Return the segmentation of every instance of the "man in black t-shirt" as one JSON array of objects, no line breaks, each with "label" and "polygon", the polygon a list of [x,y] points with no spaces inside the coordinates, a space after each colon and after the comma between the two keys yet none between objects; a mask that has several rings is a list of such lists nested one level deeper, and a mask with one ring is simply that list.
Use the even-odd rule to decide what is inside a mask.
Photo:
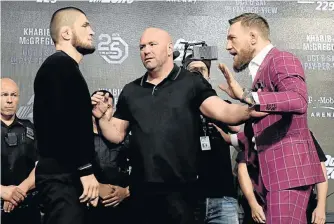
[{"label": "man in black t-shirt", "polygon": [[[204,223],[221,223],[219,224],[239,223],[238,218],[238,209],[236,185],[232,170],[231,157],[228,142],[227,144],[214,126],[217,126],[226,132],[238,132],[240,128],[239,126],[228,126],[221,122],[215,121],[201,114],[201,122],[200,135],[205,138],[207,135],[209,138],[210,147],[206,148],[202,146],[199,162],[199,194],[205,198],[200,200],[200,213],[205,214],[199,219],[204,219]],[[192,55],[188,55],[183,65],[188,71],[200,73],[206,80],[210,81],[210,73],[211,61],[207,60],[202,60],[192,59]],[[204,199],[204,209],[201,207]]]},{"label": "man in black t-shirt", "polygon": [[[253,110],[249,110],[248,106],[230,105],[218,97],[212,87],[201,75],[192,73],[173,64],[173,44],[170,36],[166,31],[156,28],[147,28],[140,39],[140,55],[147,72],[143,76],[128,84],[124,87],[120,95],[114,116],[102,116],[99,122],[103,135],[109,140],[115,143],[120,143],[131,129],[132,137],[130,142],[132,154],[130,159],[133,166],[131,174],[131,182],[130,189],[133,200],[138,202],[136,212],[137,223],[172,224],[182,223],[193,224],[193,203],[194,197],[192,189],[197,179],[197,157],[200,150],[198,142],[200,138],[199,130],[200,124],[199,120],[200,112],[209,117],[230,124],[235,124],[246,120],[251,116],[263,116]],[[96,94],[92,97],[93,104],[98,104],[102,114],[111,114],[112,108],[107,106],[103,96]]]},{"label": "man in black t-shirt", "polygon": [[85,222],[85,208],[91,204],[97,206],[99,192],[98,183],[93,173],[92,163],[94,159],[94,140],[92,130],[92,110],[89,91],[87,84],[79,69],[79,63],[85,54],[93,53],[95,49],[92,43],[94,33],[84,12],[74,7],[58,9],[53,15],[50,24],[51,36],[55,44],[57,52],[47,58],[41,66],[36,76],[34,84],[35,97],[33,111],[40,159],[36,169],[36,186],[40,192],[45,214],[43,223],[50,224],[81,224]]},{"label": "man in black t-shirt", "polygon": [[[320,145],[314,135],[312,131],[310,131],[311,135],[312,138],[315,145],[324,174],[326,181],[321,183],[317,183],[313,189],[308,206],[306,213],[307,215],[307,219],[309,223],[317,223],[324,224],[326,220],[326,205],[328,186],[327,171],[325,163],[327,159]],[[314,190],[316,190],[316,194],[315,195]]]},{"label": "man in black t-shirt", "polygon": [[[99,127],[95,116],[99,116],[99,110],[94,107],[92,111],[93,129],[94,135],[95,157],[94,172],[99,183],[99,194],[100,200],[98,206],[89,210],[89,217],[90,223],[99,224],[104,224],[108,220],[112,220],[113,223],[120,224],[129,224],[128,217],[129,217],[128,200],[127,200],[130,195],[129,186],[129,176],[128,147],[125,141],[120,144],[113,143],[104,138]],[[110,106],[113,106],[114,98],[110,92],[105,90],[100,90],[108,99]],[[93,96],[97,91],[92,94]]]}]

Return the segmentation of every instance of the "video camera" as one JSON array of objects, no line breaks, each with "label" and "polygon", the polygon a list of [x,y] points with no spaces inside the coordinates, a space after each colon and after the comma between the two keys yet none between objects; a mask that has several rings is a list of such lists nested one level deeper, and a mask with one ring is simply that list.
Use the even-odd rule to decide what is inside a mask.
[{"label": "video camera", "polygon": [[[184,44],[184,51],[182,61],[181,63],[183,68],[186,58],[188,51],[192,51],[190,60],[206,60],[210,61],[219,59],[218,58],[218,50],[217,46],[208,46],[205,41],[200,41],[202,42],[180,42],[180,44]],[[174,51],[173,55],[173,59],[177,58],[180,54],[180,52],[178,51]]]}]

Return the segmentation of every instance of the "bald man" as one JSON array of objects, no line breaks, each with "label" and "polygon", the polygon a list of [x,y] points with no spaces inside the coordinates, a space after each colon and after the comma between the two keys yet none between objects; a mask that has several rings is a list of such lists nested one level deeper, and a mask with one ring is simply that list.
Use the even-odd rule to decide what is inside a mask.
[{"label": "bald man", "polygon": [[31,220],[31,223],[37,224],[40,223],[40,214],[39,210],[32,200],[31,194],[35,184],[35,163],[37,160],[37,153],[34,128],[32,123],[28,120],[20,119],[16,116],[16,113],[19,101],[19,89],[17,85],[12,79],[6,78],[2,78],[1,81],[1,213],[2,223],[15,224],[23,223],[27,220]]},{"label": "bald man", "polygon": [[44,223],[51,224],[80,224],[85,222],[85,209],[91,204],[96,207],[99,193],[98,183],[93,173],[92,164],[94,160],[94,140],[92,131],[91,106],[90,96],[87,84],[79,69],[79,64],[84,55],[93,53],[95,49],[92,43],[94,33],[84,12],[77,8],[69,7],[57,10],[53,15],[50,24],[50,32],[56,48],[57,52],[47,58],[40,68],[36,76],[34,84],[35,97],[34,102],[34,122],[38,139],[38,147],[40,155],[40,159],[36,169],[36,184],[41,194],[42,203],[45,209],[45,216]]},{"label": "bald man", "polygon": [[112,108],[105,103],[105,98],[96,93],[91,100],[97,105],[104,114],[99,121],[100,126],[105,137],[111,141],[117,143],[121,142],[128,131],[132,132],[131,143],[132,155],[131,159],[133,167],[131,175],[134,183],[130,187],[132,197],[138,204],[137,210],[143,223],[183,223],[194,223],[193,216],[193,201],[195,197],[192,191],[197,179],[197,157],[200,150],[199,141],[203,150],[210,150],[210,145],[207,136],[200,136],[199,129],[200,124],[199,117],[201,112],[208,117],[230,124],[236,124],[249,118],[251,114],[247,106],[231,105],[220,99],[207,81],[199,74],[192,73],[173,64],[173,46],[171,37],[166,31],[156,28],[147,28],[140,39],[140,54],[143,64],[147,71],[143,76],[126,85],[120,95],[115,114],[110,119]]}]

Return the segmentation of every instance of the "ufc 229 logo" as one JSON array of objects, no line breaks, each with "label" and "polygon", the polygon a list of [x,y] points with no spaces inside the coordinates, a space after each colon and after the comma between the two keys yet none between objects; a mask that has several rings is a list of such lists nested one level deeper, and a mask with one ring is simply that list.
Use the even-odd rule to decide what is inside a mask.
[{"label": "ufc 229 logo", "polygon": [[110,64],[121,64],[128,56],[128,44],[117,34],[112,34],[112,37],[108,34],[101,34],[99,36],[98,51],[101,57]]}]

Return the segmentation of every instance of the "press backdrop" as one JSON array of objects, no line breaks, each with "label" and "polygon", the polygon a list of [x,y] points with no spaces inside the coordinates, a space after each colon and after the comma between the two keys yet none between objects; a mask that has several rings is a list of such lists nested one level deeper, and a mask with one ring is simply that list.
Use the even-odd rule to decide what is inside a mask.
[{"label": "press backdrop", "polygon": [[[310,127],[328,157],[326,164],[329,181],[329,194],[334,193],[334,93],[334,1],[273,1],[257,0],[213,1],[179,0],[154,1],[118,0],[63,1],[57,0],[39,0],[35,1],[1,1],[1,77],[10,77],[17,82],[21,90],[20,105],[18,115],[23,118],[32,118],[33,92],[33,81],[39,67],[46,58],[55,51],[50,35],[48,27],[52,13],[59,8],[67,6],[73,6],[78,7],[86,13],[95,32],[96,52],[92,55],[86,56],[80,66],[89,86],[91,92],[97,89],[109,89],[117,98],[123,86],[127,83],[143,75],[145,70],[140,60],[139,53],[139,39],[144,29],[150,26],[160,27],[168,31],[173,38],[175,49],[182,51],[183,47],[180,41],[204,41],[208,44],[218,46],[219,50],[219,61],[232,66],[232,58],[225,49],[228,24],[228,19],[245,12],[255,12],[265,17],[270,25],[272,43],[280,49],[289,51],[297,55],[302,62],[306,73],[309,93],[309,108],[308,115]],[[218,70],[217,61],[212,63],[211,76],[211,82],[214,87],[225,80]],[[251,81],[247,71],[235,76],[243,85],[250,86]],[[327,209],[329,213],[334,213],[334,196],[329,196],[327,201],[328,205]],[[69,108],[69,113],[77,113],[74,108]],[[220,96],[227,98],[221,91],[217,90]],[[175,62],[180,63],[181,55]]]}]

